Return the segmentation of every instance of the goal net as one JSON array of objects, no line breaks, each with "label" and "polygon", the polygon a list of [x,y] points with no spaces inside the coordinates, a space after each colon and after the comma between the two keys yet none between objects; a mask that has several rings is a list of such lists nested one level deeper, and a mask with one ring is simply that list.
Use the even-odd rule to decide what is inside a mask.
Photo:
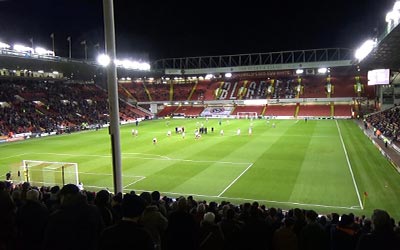
[{"label": "goal net", "polygon": [[240,119],[248,119],[252,118],[254,119],[258,117],[258,116],[257,112],[237,112],[237,118]]},{"label": "goal net", "polygon": [[33,160],[23,160],[22,169],[20,169],[21,175],[23,174],[24,180],[31,183],[31,185],[40,186],[49,186],[60,185],[62,186],[70,183],[78,185],[79,181],[78,170],[78,163],[62,162],[39,161]]}]

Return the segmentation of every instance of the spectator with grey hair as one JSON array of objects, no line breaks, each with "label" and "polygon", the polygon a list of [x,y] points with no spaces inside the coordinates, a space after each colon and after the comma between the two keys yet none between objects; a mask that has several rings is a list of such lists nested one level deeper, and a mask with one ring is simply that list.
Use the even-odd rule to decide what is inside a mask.
[{"label": "spectator with grey hair", "polygon": [[16,221],[18,232],[17,240],[18,248],[21,250],[37,250],[41,249],[42,245],[43,237],[43,232],[45,228],[48,218],[49,212],[46,206],[39,200],[40,195],[39,191],[35,189],[32,189],[26,192],[26,200],[22,206],[18,209],[17,214]]}]

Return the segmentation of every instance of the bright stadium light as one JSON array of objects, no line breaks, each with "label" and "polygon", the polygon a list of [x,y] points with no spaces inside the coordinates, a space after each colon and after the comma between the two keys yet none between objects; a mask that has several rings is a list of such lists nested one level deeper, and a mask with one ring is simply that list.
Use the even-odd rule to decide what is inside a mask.
[{"label": "bright stadium light", "polygon": [[389,32],[395,27],[399,24],[400,18],[400,1],[396,1],[394,5],[392,10],[386,14],[387,30],[387,32]]},{"label": "bright stadium light", "polygon": [[33,52],[33,48],[29,47],[19,44],[15,44],[13,47],[14,50],[20,52],[31,52],[31,53]]},{"label": "bright stadium light", "polygon": [[36,47],[35,49],[35,53],[39,55],[54,55],[54,52],[41,47]]},{"label": "bright stadium light", "polygon": [[319,74],[325,74],[327,72],[327,68],[319,68],[318,71]]},{"label": "bright stadium light", "polygon": [[141,70],[146,70],[146,71],[150,70],[150,64],[148,63],[139,63],[139,65],[138,69]]},{"label": "bright stadium light", "polygon": [[0,42],[0,49],[9,49],[10,47],[10,45],[2,42]]},{"label": "bright stadium light", "polygon": [[97,62],[104,67],[107,67],[109,65],[110,61],[110,57],[108,55],[104,54],[100,54],[97,58]]},{"label": "bright stadium light", "polygon": [[228,72],[229,73],[225,73],[225,77],[228,78],[232,77],[232,73]]},{"label": "bright stadium light", "polygon": [[361,61],[373,50],[376,44],[376,42],[370,39],[366,41],[356,50],[355,54],[355,58]]},{"label": "bright stadium light", "polygon": [[298,74],[303,74],[304,72],[304,70],[302,69],[297,69],[296,72],[296,74],[300,75]]},{"label": "bright stadium light", "polygon": [[207,74],[205,77],[205,79],[209,79],[207,80],[214,78],[214,75],[212,74]]}]

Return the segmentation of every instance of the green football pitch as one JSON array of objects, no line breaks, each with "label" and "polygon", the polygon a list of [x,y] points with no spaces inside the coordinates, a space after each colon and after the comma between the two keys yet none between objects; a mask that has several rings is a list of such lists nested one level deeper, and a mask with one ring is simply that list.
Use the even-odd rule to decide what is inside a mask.
[{"label": "green football pitch", "polygon": [[[168,120],[142,121],[137,128],[134,124],[121,126],[120,135],[121,142],[122,178],[124,193],[133,190],[137,192],[158,190],[164,195],[174,198],[191,195],[201,200],[212,201],[226,200],[236,204],[255,201],[268,207],[313,209],[320,213],[336,212],[370,216],[374,208],[386,209],[396,221],[400,219],[400,176],[390,163],[386,160],[353,120],[284,120],[244,119],[240,120],[198,119],[172,119]],[[72,134],[40,138],[0,145],[0,175],[4,177],[7,171],[12,171],[13,179],[18,182],[14,166],[22,166],[22,160],[78,163],[79,179],[86,189],[95,191],[106,188],[113,190],[111,143],[107,128],[96,131],[89,131]],[[207,134],[202,134],[201,138],[195,140],[195,129],[202,125],[207,128]],[[175,127],[184,127],[186,136],[175,132]],[[138,136],[132,135],[132,129],[138,129]],[[158,138],[155,145],[152,141],[154,137]],[[171,136],[167,136],[167,130],[171,130]],[[241,134],[237,135],[237,129],[241,129]],[[252,126],[252,134],[247,133]],[[369,193],[365,199],[364,192]]]}]

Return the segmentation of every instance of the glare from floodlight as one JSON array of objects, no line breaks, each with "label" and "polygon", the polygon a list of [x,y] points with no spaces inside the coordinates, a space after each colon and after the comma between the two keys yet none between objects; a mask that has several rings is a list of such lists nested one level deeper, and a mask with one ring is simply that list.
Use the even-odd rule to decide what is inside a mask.
[{"label": "glare from floodlight", "polygon": [[0,49],[6,49],[10,48],[10,45],[2,42],[0,42]]},{"label": "glare from floodlight", "polygon": [[214,75],[212,74],[207,74],[205,77],[205,79],[209,79],[214,78]]},{"label": "glare from floodlight", "polygon": [[396,1],[393,8],[394,11],[400,11],[400,1]]},{"label": "glare from floodlight", "polygon": [[304,70],[302,69],[297,69],[296,72],[296,74],[303,74],[304,72]]},{"label": "glare from floodlight", "polygon": [[57,71],[53,71],[54,76],[55,75],[58,75],[60,73]]},{"label": "glare from floodlight", "polygon": [[139,65],[138,69],[141,70],[150,70],[150,64],[146,63],[139,63]]},{"label": "glare from floodlight", "polygon": [[36,47],[35,49],[35,53],[41,55],[54,55],[54,52],[41,47]]},{"label": "glare from floodlight", "polygon": [[225,73],[225,77],[228,78],[232,77],[232,73],[228,72],[229,73]]},{"label": "glare from floodlight", "polygon": [[327,68],[319,68],[318,71],[319,74],[325,74],[327,72]]},{"label": "glare from floodlight", "polygon": [[31,53],[33,52],[33,48],[29,47],[19,44],[15,44],[13,47],[14,50],[20,52],[31,52]]},{"label": "glare from floodlight", "polygon": [[355,53],[355,58],[361,61],[372,51],[376,44],[376,42],[370,39],[366,41],[360,46],[361,47],[357,49]]},{"label": "glare from floodlight", "polygon": [[97,62],[104,67],[107,67],[109,65],[110,61],[110,57],[108,55],[104,54],[100,54],[97,58]]}]

